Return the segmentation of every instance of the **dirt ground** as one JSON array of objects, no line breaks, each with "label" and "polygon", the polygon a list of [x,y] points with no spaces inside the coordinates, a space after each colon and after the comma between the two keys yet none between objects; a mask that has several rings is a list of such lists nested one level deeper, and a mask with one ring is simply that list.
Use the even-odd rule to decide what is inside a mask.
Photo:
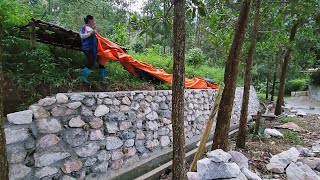
[{"label": "dirt ground", "polygon": [[[293,122],[303,128],[303,131],[295,132],[290,130],[282,129],[278,129],[284,136],[284,138],[267,138],[263,135],[253,138],[252,131],[254,125],[251,125],[247,133],[247,141],[245,149],[239,149],[235,147],[235,142],[237,133],[231,136],[230,145],[230,150],[235,150],[243,153],[249,160],[249,165],[251,170],[259,175],[263,179],[286,179],[285,174],[275,174],[267,171],[266,166],[269,162],[272,156],[281,152],[287,150],[291,147],[302,146],[311,149],[313,143],[320,140],[320,109],[318,114],[316,108],[320,108],[316,101],[310,101],[309,99],[303,98],[297,97],[299,98],[291,98],[285,101],[294,109],[301,109],[308,114],[307,116],[290,118],[286,117],[280,117],[274,120],[262,120],[262,129],[267,128],[273,128],[276,126],[283,124],[287,122]],[[171,172],[166,173],[159,179],[164,180],[171,180],[172,176]],[[274,110],[274,103],[269,103],[269,106],[267,105],[270,109],[269,113],[272,114]],[[310,113],[304,109],[309,110],[309,106],[317,107]],[[286,109],[285,112],[287,114],[295,114],[291,113],[290,109]]]}]

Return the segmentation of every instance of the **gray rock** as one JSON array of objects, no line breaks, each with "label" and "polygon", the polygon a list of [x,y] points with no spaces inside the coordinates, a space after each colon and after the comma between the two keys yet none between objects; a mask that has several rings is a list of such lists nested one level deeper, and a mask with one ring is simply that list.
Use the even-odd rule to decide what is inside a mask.
[{"label": "gray rock", "polygon": [[34,156],[35,163],[35,167],[42,167],[47,166],[64,159],[70,156],[70,154],[66,152],[44,152],[42,153],[35,153]]},{"label": "gray rock", "polygon": [[140,120],[136,122],[136,126],[139,130],[140,129],[143,127],[143,121]]},{"label": "gray rock", "polygon": [[232,157],[229,153],[225,152],[221,149],[217,149],[213,151],[207,153],[208,158],[214,162],[229,162],[229,161]]},{"label": "gray rock", "polygon": [[43,98],[45,99],[41,99],[38,101],[38,105],[43,106],[48,106],[53,105],[56,101],[56,99],[54,98]]},{"label": "gray rock", "polygon": [[76,110],[68,109],[64,107],[57,107],[59,106],[55,107],[51,110],[51,113],[53,117],[58,117],[65,116],[74,115],[78,112]]},{"label": "gray rock", "polygon": [[114,99],[113,101],[113,105],[118,106],[122,103],[117,99]]},{"label": "gray rock", "polygon": [[132,123],[129,121],[124,121],[120,123],[120,130],[125,130],[130,128],[131,126],[132,128]]},{"label": "gray rock", "polygon": [[122,151],[118,150],[119,151],[114,151],[112,154],[111,159],[114,161],[122,159],[123,157],[124,156]]},{"label": "gray rock", "polygon": [[145,139],[145,135],[143,131],[138,129],[137,131],[136,129],[136,135],[137,133],[136,138],[137,140],[144,139]]},{"label": "gray rock", "polygon": [[159,110],[159,104],[155,103],[152,102],[151,105],[152,110],[155,111]]},{"label": "gray rock", "polygon": [[306,173],[302,170],[294,163],[290,163],[290,164],[286,169],[287,179],[290,180],[298,180],[296,179],[302,180],[306,180],[307,176],[306,178]]},{"label": "gray rock", "polygon": [[106,124],[107,132],[113,134],[117,133],[119,130],[117,123],[118,122],[106,122]]},{"label": "gray rock", "polygon": [[320,153],[320,144],[314,144],[312,147],[312,151],[315,153]]},{"label": "gray rock", "polygon": [[231,178],[235,178],[239,176],[241,172],[239,168],[235,163],[215,162],[207,158],[205,158],[203,159],[198,161],[197,164],[197,171],[202,178],[203,176],[203,179],[214,179],[227,178],[225,179]]},{"label": "gray rock", "polygon": [[146,96],[145,100],[148,102],[152,102],[152,98],[153,100],[152,96]]},{"label": "gray rock", "polygon": [[164,124],[167,124],[165,125],[171,124],[171,120],[166,118],[163,118],[161,119]]},{"label": "gray rock", "polygon": [[91,119],[89,123],[90,127],[94,129],[98,129],[102,127],[103,125],[103,121],[99,118],[95,118]]},{"label": "gray rock", "polygon": [[100,148],[100,146],[96,143],[90,143],[88,144],[83,146],[77,150],[76,149],[76,154],[80,157],[87,157],[92,156],[96,154],[97,154],[97,153]]},{"label": "gray rock", "polygon": [[157,122],[155,121],[147,121],[146,125],[148,129],[153,131],[158,130],[158,126],[159,127]]},{"label": "gray rock", "polygon": [[32,118],[33,112],[32,110],[25,110],[27,111],[22,111],[8,114],[7,117],[7,119],[10,123],[19,125],[22,124],[30,124],[32,122]]},{"label": "gray rock", "polygon": [[61,170],[66,174],[68,174],[72,172],[81,170],[81,169],[83,165],[81,161],[79,160],[70,160],[66,162],[61,166]]},{"label": "gray rock", "polygon": [[9,166],[9,179],[12,180],[16,180],[25,179],[26,175],[27,177],[30,172],[31,172],[31,168],[26,166],[22,164],[13,164]]},{"label": "gray rock", "polygon": [[169,134],[170,130],[166,127],[161,127],[160,129],[159,127],[158,134],[160,136],[164,136]]},{"label": "gray rock", "polygon": [[302,117],[307,115],[304,111],[300,110],[297,110],[296,116],[297,115],[298,116],[302,116]]},{"label": "gray rock", "polygon": [[109,162],[104,162],[100,164],[93,168],[93,171],[97,173],[103,173],[107,172],[109,164],[107,163]]},{"label": "gray rock", "polygon": [[131,101],[130,100],[127,96],[122,99],[122,103],[125,105],[129,105],[127,106],[131,105]]},{"label": "gray rock", "polygon": [[88,167],[93,165],[97,162],[97,158],[93,158],[95,157],[91,158],[89,156],[89,159],[88,157],[84,163],[84,167]]},{"label": "gray rock", "polygon": [[153,121],[159,119],[159,118],[158,114],[154,111],[153,111],[147,115],[146,118],[149,120]]},{"label": "gray rock", "polygon": [[100,93],[99,92],[98,97],[102,99],[108,97],[109,97],[109,95],[105,93]]},{"label": "gray rock", "polygon": [[126,112],[130,110],[130,106],[122,105],[120,107],[120,111],[122,112]]},{"label": "gray rock", "polygon": [[24,148],[24,147],[19,145],[17,146],[12,146],[14,147],[8,146],[7,149],[7,158],[9,162],[9,163],[13,164],[16,163],[20,163],[24,161],[26,157],[27,153],[27,152]]},{"label": "gray rock", "polygon": [[53,175],[57,173],[58,173],[59,170],[57,168],[46,166],[48,167],[45,167],[35,173],[35,176],[39,178],[43,178],[44,177]]},{"label": "gray rock", "polygon": [[111,166],[112,169],[117,170],[121,168],[123,163],[123,161],[121,158],[120,160],[114,161]]},{"label": "gray rock", "polygon": [[123,144],[122,140],[118,137],[113,137],[111,136],[110,138],[110,136],[106,138],[106,149],[109,150],[114,150],[120,148]]},{"label": "gray rock", "polygon": [[140,107],[139,103],[136,102],[132,102],[131,106],[131,110],[132,109],[137,111]]},{"label": "gray rock", "polygon": [[70,97],[71,101],[81,101],[85,99],[85,96],[81,94],[75,94]]},{"label": "gray rock", "polygon": [[247,168],[242,168],[241,171],[246,177],[248,180],[261,180],[261,178],[256,174],[252,172]]},{"label": "gray rock", "polygon": [[6,143],[7,145],[10,144],[26,141],[24,140],[27,140],[30,136],[29,132],[28,134],[28,129],[25,128],[15,129],[11,127],[7,127],[6,129],[5,127]]},{"label": "gray rock", "polygon": [[[40,119],[49,117],[50,115],[50,114],[47,110],[40,106],[33,105],[28,108],[31,110],[32,110],[34,118],[36,119]],[[32,115],[31,118],[32,120]]]},{"label": "gray rock", "polygon": [[71,102],[73,103],[69,103],[68,102],[67,107],[71,109],[75,109],[79,108],[82,104],[81,102]]},{"label": "gray rock", "polygon": [[300,154],[300,156],[305,157],[314,157],[315,155],[312,151],[307,148],[305,148],[301,146],[300,146],[295,147],[299,150]]},{"label": "gray rock", "polygon": [[131,165],[135,163],[140,161],[138,160],[140,160],[138,155],[135,155],[125,160],[124,163],[126,166],[127,168],[130,164]]},{"label": "gray rock", "polygon": [[[91,107],[92,106],[96,103],[96,100],[93,98],[89,98],[83,101],[83,103],[87,106]],[[101,104],[101,103],[100,102],[100,104]]]},{"label": "gray rock", "polygon": [[236,163],[238,165],[240,169],[245,168],[249,168],[248,162],[248,158],[245,157],[242,153],[235,151],[229,151],[228,153],[232,156],[231,161]]},{"label": "gray rock", "polygon": [[134,146],[134,141],[135,143],[134,139],[129,139],[125,141],[124,146],[126,147],[130,147]]},{"label": "gray rock", "polygon": [[304,174],[305,173],[307,178],[305,179],[313,179],[320,180],[320,176],[318,176],[316,172],[313,171],[310,167],[306,165],[303,165],[299,167],[303,172],[304,170]]},{"label": "gray rock", "polygon": [[135,155],[137,151],[136,150],[134,147],[129,147],[131,148],[124,148],[123,150],[125,158],[126,156],[127,158]]},{"label": "gray rock", "polygon": [[284,168],[286,168],[288,164],[292,163],[290,162],[295,162],[297,161],[300,154],[300,152],[294,147],[293,147],[288,150],[273,156],[270,160],[270,163],[273,163],[281,165]]},{"label": "gray rock", "polygon": [[107,105],[112,105],[113,103],[113,101],[111,99],[107,98],[102,102]]},{"label": "gray rock", "polygon": [[171,119],[171,111],[169,110],[161,110],[157,113],[160,113],[158,115],[161,117],[169,119]]},{"label": "gray rock", "polygon": [[44,136],[38,140],[36,145],[37,147],[44,148],[52,146],[58,144],[60,140],[60,138],[54,134],[49,134]]},{"label": "gray rock", "polygon": [[124,130],[122,133],[122,135],[123,139],[127,139],[125,140],[129,139],[133,139],[135,136],[135,134],[133,130],[126,129],[128,130]]},{"label": "gray rock", "polygon": [[160,109],[163,110],[168,110],[169,108],[169,106],[165,103],[161,103],[160,105]]},{"label": "gray rock", "polygon": [[64,94],[60,93],[59,92],[56,96],[57,103],[62,104],[69,102],[68,101],[68,97]]},{"label": "gray rock", "polygon": [[145,146],[136,146],[137,151],[141,154],[145,153],[147,149],[146,150]]},{"label": "gray rock", "polygon": [[284,167],[282,165],[275,163],[268,163],[270,164],[266,164],[268,165],[266,166],[268,171],[275,173],[283,173],[284,171]]},{"label": "gray rock", "polygon": [[271,137],[269,136],[279,137],[283,137],[282,133],[275,129],[266,128],[264,131],[264,133],[265,135]]},{"label": "gray rock", "polygon": [[49,133],[57,133],[61,131],[62,131],[62,127],[60,123],[57,119],[38,119],[40,120],[36,120],[36,122],[39,132],[42,133],[48,134]]},{"label": "gray rock", "polygon": [[300,161],[304,164],[308,165],[311,169],[315,169],[319,164],[320,166],[320,158],[314,157],[305,157],[307,158],[302,158],[297,161]]},{"label": "gray rock", "polygon": [[93,130],[92,132],[91,130],[90,136],[90,140],[93,141],[100,140],[104,140],[105,139],[104,135],[101,130]]},{"label": "gray rock", "polygon": [[64,137],[65,141],[67,141],[72,147],[76,147],[81,145],[85,143],[87,141],[88,137],[88,132],[83,129],[79,128],[73,128],[75,129],[70,129],[64,133]]},{"label": "gray rock", "polygon": [[159,141],[156,139],[152,139],[154,140],[148,140],[146,143],[146,148],[150,149],[151,150],[156,147],[159,146]]},{"label": "gray rock", "polygon": [[107,115],[107,118],[106,119],[110,121],[122,121],[126,120],[126,115],[124,113],[120,112],[119,113],[115,113]]},{"label": "gray rock", "polygon": [[168,146],[170,143],[170,138],[167,136],[161,136],[160,138],[160,142],[162,147]]},{"label": "gray rock", "polygon": [[89,117],[87,116],[92,116],[93,114],[92,110],[87,108],[88,107],[82,106],[81,109],[81,115],[85,116]]},{"label": "gray rock", "polygon": [[72,127],[82,127],[86,124],[85,123],[81,118],[81,116],[79,116],[72,118],[69,122],[69,126]]},{"label": "gray rock", "polygon": [[76,179],[70,176],[64,175],[61,180],[76,180]]},{"label": "gray rock", "polygon": [[102,150],[98,153],[97,157],[99,162],[103,162],[108,161],[111,157],[111,156],[106,150]]},{"label": "gray rock", "polygon": [[108,112],[109,114],[109,108],[105,105],[99,105],[95,111],[94,115],[97,117],[103,116],[107,114]]},{"label": "gray rock", "polygon": [[187,172],[187,179],[190,180],[201,180],[202,178],[202,176],[201,178],[197,172]]}]

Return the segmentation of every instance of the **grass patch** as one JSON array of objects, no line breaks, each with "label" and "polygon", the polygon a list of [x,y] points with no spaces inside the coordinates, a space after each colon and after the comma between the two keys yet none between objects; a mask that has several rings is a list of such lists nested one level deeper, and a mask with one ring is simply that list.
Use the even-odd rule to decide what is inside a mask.
[{"label": "grass patch", "polygon": [[304,126],[304,123],[297,118],[293,117],[282,117],[284,118],[280,118],[280,122],[283,123],[293,122],[294,123],[301,127],[302,126]]},{"label": "grass patch", "polygon": [[283,140],[284,142],[292,145],[300,145],[302,144],[302,140],[300,138],[300,133],[298,132],[293,131],[289,130],[281,130],[282,133],[284,137]]}]

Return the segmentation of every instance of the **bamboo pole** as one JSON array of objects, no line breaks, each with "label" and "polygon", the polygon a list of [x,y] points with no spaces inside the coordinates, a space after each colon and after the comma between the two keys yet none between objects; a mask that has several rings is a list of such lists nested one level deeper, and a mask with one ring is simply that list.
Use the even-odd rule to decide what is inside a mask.
[{"label": "bamboo pole", "polygon": [[218,111],[222,95],[225,85],[222,83],[223,84],[219,85],[218,94],[216,100],[215,100],[213,108],[211,109],[211,113],[205,130],[201,139],[200,144],[192,162],[190,167],[190,171],[193,172],[196,170],[196,164],[199,159],[200,159],[204,152],[206,143],[210,134],[213,124],[215,115]]}]

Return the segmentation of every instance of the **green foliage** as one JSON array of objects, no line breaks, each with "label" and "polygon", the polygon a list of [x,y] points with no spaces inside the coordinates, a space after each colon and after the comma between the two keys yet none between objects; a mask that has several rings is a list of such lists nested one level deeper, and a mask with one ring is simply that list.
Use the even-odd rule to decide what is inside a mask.
[{"label": "green foliage", "polygon": [[320,70],[317,70],[317,71],[311,74],[310,77],[311,84],[316,86],[320,86]]},{"label": "green foliage", "polygon": [[204,54],[202,50],[199,48],[194,48],[192,49],[191,49],[187,52],[186,57],[186,62],[190,65],[198,65],[203,64],[205,63],[207,59]]},{"label": "green foliage", "polygon": [[304,126],[304,123],[298,119],[294,117],[284,117],[280,119],[281,124],[282,123],[285,123],[292,122],[300,126]]},{"label": "green foliage", "polygon": [[17,1],[7,0],[1,0],[0,3],[0,23],[2,23],[5,29],[13,26],[25,23],[30,19],[32,14],[31,13],[28,6],[22,3]]},{"label": "green foliage", "polygon": [[287,82],[285,89],[286,88],[285,90],[286,94],[290,94],[291,92],[298,91],[302,91],[307,90],[308,83],[308,79],[294,79],[289,81],[288,80],[288,84]]},{"label": "green foliage", "polygon": [[128,29],[128,24],[126,23],[120,23],[120,22],[115,24],[114,31],[109,36],[110,40],[111,39],[120,45],[124,45],[124,46],[128,44],[129,36],[128,30],[127,27]]},{"label": "green foliage", "polygon": [[145,50],[143,46],[143,43],[140,41],[136,41],[132,46],[132,50],[136,53],[143,53]]},{"label": "green foliage", "polygon": [[284,138],[284,142],[287,143],[294,145],[298,145],[302,144],[302,142],[299,136],[300,136],[300,133],[299,132],[295,132],[290,130],[283,130],[281,131],[283,134]]}]

